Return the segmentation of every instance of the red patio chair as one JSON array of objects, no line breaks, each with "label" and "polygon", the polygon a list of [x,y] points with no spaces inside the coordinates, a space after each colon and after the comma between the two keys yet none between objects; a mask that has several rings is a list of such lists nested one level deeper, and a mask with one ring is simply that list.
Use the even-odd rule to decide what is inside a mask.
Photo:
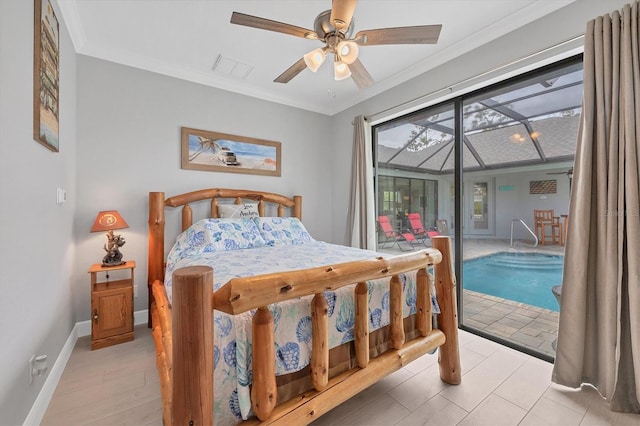
[{"label": "red patio chair", "polygon": [[[417,241],[413,234],[409,233],[402,233],[394,230],[392,226],[388,216],[378,216],[377,222],[379,226],[383,233],[385,239],[382,243],[382,248],[385,248],[386,243],[391,243],[390,248],[397,244],[402,251],[406,251],[413,250],[413,243]],[[407,244],[409,248],[405,249],[400,242]]]},{"label": "red patio chair", "polygon": [[431,245],[431,237],[440,235],[438,231],[431,229],[426,229],[423,225],[420,213],[409,213],[407,217],[408,217],[410,226],[413,235],[416,240],[422,242],[425,246],[430,247]]}]

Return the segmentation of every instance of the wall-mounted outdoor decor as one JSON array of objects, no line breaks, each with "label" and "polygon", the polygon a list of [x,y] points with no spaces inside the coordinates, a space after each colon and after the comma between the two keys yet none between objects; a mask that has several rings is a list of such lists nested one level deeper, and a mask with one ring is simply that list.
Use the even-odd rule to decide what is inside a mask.
[{"label": "wall-mounted outdoor decor", "polygon": [[544,180],[542,181],[530,181],[530,194],[553,194],[557,193],[557,180]]},{"label": "wall-mounted outdoor decor", "polygon": [[276,176],[281,176],[281,142],[276,142],[183,127],[181,131],[182,149],[182,168],[185,169]]},{"label": "wall-mounted outdoor decor", "polygon": [[34,114],[33,129],[33,136],[35,140],[54,152],[59,152],[59,23],[51,4],[49,0],[34,0],[34,69],[33,73],[34,89],[34,95],[33,110]]}]

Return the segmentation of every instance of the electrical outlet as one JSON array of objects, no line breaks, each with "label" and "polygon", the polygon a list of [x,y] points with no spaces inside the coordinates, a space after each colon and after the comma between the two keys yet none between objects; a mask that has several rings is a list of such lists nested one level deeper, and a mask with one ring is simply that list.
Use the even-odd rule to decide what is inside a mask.
[{"label": "electrical outlet", "polygon": [[47,362],[47,355],[40,355],[38,356],[32,355],[29,360],[29,384],[32,384],[33,380],[33,377],[38,376],[42,376],[46,373],[48,369]]},{"label": "electrical outlet", "polygon": [[133,288],[134,297],[138,297],[138,286],[136,285],[134,285]]}]

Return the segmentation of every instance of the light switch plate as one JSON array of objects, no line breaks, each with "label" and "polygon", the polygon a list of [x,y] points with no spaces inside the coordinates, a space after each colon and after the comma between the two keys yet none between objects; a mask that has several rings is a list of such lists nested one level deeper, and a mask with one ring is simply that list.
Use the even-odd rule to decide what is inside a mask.
[{"label": "light switch plate", "polygon": [[67,194],[66,190],[59,188],[57,188],[57,204],[60,205],[67,201]]}]

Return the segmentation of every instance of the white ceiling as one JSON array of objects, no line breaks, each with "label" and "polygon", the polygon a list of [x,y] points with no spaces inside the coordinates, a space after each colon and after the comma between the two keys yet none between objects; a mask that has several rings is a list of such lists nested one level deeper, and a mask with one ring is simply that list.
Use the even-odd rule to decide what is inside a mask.
[{"label": "white ceiling", "polygon": [[[79,53],[207,85],[328,115],[332,115],[390,88],[575,1],[565,0],[360,0],[354,13],[355,32],[366,29],[437,24],[443,24],[438,45],[361,46],[359,57],[374,79],[375,85],[360,91],[352,80],[334,81],[329,60],[314,74],[307,68],[287,84],[275,83],[274,79],[309,51],[322,46],[321,42],[229,23],[231,14],[235,11],[311,29],[315,18],[321,12],[331,8],[331,0],[57,0],[62,17],[69,30],[75,49]],[[224,75],[212,69],[219,55],[254,67],[245,79]]]}]

